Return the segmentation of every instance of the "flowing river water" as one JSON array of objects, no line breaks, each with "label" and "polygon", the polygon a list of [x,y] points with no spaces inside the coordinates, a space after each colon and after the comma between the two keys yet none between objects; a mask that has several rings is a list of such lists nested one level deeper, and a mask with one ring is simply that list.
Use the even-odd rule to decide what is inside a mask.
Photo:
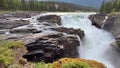
[{"label": "flowing river water", "polygon": [[[96,13],[58,13],[56,14],[61,15],[62,21],[62,26],[70,28],[68,27],[71,27],[76,29],[78,28],[82,28],[80,29],[84,30],[85,33],[85,37],[84,38],[80,40],[81,44],[79,48],[78,46],[78,49],[80,56],[78,57],[82,58],[94,60],[98,61],[104,64],[106,64],[104,65],[108,68],[119,68],[119,63],[120,58],[117,58],[120,56],[118,52],[113,49],[111,45],[110,47],[110,43],[114,41],[115,40],[111,34],[111,33],[108,32],[104,30],[96,28],[96,27],[91,25],[91,21],[88,18],[89,15],[94,14]],[[54,12],[53,14],[55,14]],[[104,21],[103,22],[104,24]]]},{"label": "flowing river water", "polygon": [[[120,56],[118,52],[114,49],[112,48],[114,47],[110,46],[110,43],[114,41],[115,40],[112,35],[108,32],[104,30],[96,28],[96,27],[91,25],[91,21],[88,18],[89,15],[94,14],[96,14],[91,12],[87,13],[81,13],[83,12],[79,13],[76,12],[72,13],[60,13],[56,12],[58,13],[47,13],[41,14],[43,15],[56,14],[61,16],[62,20],[62,26],[70,28],[68,27],[71,27],[77,29],[79,28],[83,30],[84,30],[85,34],[85,37],[82,39],[80,41],[81,44],[80,45],[78,48],[79,53],[79,57],[82,58],[86,59],[95,60],[101,62],[106,65],[107,68],[118,68],[120,67],[119,62],[120,64]],[[37,28],[37,25],[35,23],[39,22],[35,19],[38,18],[38,17],[42,15],[37,15],[37,16],[32,17],[32,18],[26,20],[30,20],[31,24],[35,25]],[[26,26],[22,26],[22,28],[24,27]],[[104,21],[103,22],[104,24]]]}]

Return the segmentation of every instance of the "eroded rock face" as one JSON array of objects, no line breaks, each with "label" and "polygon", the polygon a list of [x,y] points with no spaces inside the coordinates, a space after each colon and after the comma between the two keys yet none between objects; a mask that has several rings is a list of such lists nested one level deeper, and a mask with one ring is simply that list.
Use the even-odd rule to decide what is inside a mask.
[{"label": "eroded rock face", "polygon": [[101,27],[107,31],[111,32],[115,38],[116,37],[119,35],[120,35],[120,26],[119,28],[120,24],[120,14],[114,14],[108,15],[108,17],[104,24],[104,26],[102,27],[104,19],[105,21],[105,16],[107,15],[96,14],[94,15],[89,16],[89,18],[92,22],[92,24],[99,28],[101,28]]},{"label": "eroded rock face", "polygon": [[0,29],[11,29],[19,26],[28,25],[29,23],[29,21],[21,20],[14,20],[16,21],[12,20],[0,19]]},{"label": "eroded rock face", "polygon": [[120,35],[120,15],[109,15],[108,19],[107,19],[103,28],[104,29],[112,33],[114,37],[118,37],[116,36]]},{"label": "eroded rock face", "polygon": [[[2,35],[0,35],[0,37],[4,37],[5,40],[19,40],[24,42],[27,50],[28,52],[24,55],[22,56],[25,58],[29,61],[38,62],[43,61],[48,62],[52,62],[62,57],[68,57],[75,58],[79,56],[79,54],[77,48],[80,44],[79,40],[78,38],[82,39],[84,36],[85,35],[83,30],[79,29],[75,29],[71,28],[60,27],[61,23],[61,19],[60,16],[54,15],[48,15],[38,18],[38,20],[40,22],[32,22],[34,23],[28,21],[22,20],[11,20],[7,19],[1,23],[0,24],[1,29],[9,29],[10,34]],[[6,32],[4,31],[0,31],[2,33]],[[17,17],[19,17],[18,15]],[[36,20],[35,18],[34,20]],[[28,23],[25,23],[26,22]],[[6,26],[8,27],[5,27]]]},{"label": "eroded rock face", "polygon": [[119,47],[120,47],[120,36],[119,34],[116,38],[116,41]]},{"label": "eroded rock face", "polygon": [[99,28],[101,28],[103,24],[103,22],[105,19],[106,14],[96,14],[94,15],[90,15],[89,18],[92,22],[92,25],[94,25]]},{"label": "eroded rock face", "polygon": [[[23,57],[27,59],[28,61],[32,61],[36,62],[44,60],[46,62],[52,62],[62,57],[78,57],[78,52],[76,48],[78,48],[76,47],[80,45],[78,38],[76,37],[78,36],[72,35],[64,35],[63,33],[55,32],[55,33],[53,32],[49,34],[47,33],[43,34],[43,36],[42,36],[39,34],[35,35],[37,34],[35,34],[29,37],[29,41],[31,38],[32,42],[27,44],[26,45],[28,51]],[[33,41],[34,39],[34,43]]]},{"label": "eroded rock face", "polygon": [[42,21],[46,22],[44,21],[51,23],[55,23],[59,25],[61,25],[61,18],[59,16],[55,15],[45,15],[47,16],[42,16],[37,19],[39,22],[44,22]]},{"label": "eroded rock face", "polygon": [[68,34],[72,34],[77,35],[82,39],[84,36],[85,35],[83,30],[79,29],[68,28],[62,27],[58,27],[56,28],[49,28],[51,29],[59,32],[63,32]]},{"label": "eroded rock face", "polygon": [[115,41],[110,44],[115,47],[119,52],[120,50],[120,35],[118,35],[115,40]]}]

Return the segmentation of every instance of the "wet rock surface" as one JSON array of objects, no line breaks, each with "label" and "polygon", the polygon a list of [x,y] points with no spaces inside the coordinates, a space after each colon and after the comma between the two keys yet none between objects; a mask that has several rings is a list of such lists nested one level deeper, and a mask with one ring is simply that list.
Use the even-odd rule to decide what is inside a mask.
[{"label": "wet rock surface", "polygon": [[104,25],[103,29],[104,29],[112,33],[114,37],[118,37],[116,36],[120,35],[120,15],[109,15],[109,16]]},{"label": "wet rock surface", "polygon": [[120,35],[118,35],[115,40],[115,41],[111,43],[112,46],[116,48],[116,51],[117,49],[120,53]]},{"label": "wet rock surface", "polygon": [[[80,45],[78,38],[74,35],[65,35],[62,33],[57,32],[53,33],[52,31],[52,33],[41,36],[40,34],[34,35],[33,34],[30,38],[29,36],[29,41],[31,38],[32,42],[28,44],[26,44],[26,46],[28,51],[23,57],[27,59],[29,60],[27,61],[34,61],[36,62],[44,60],[46,62],[52,62],[62,57],[78,57],[78,53],[76,48]],[[34,43],[33,41],[34,39]]]},{"label": "wet rock surface", "polygon": [[[22,20],[17,20],[18,23],[20,21],[20,23],[15,24],[13,23],[17,21],[9,19],[13,22],[11,23],[9,23],[10,21],[8,20],[8,23],[4,23],[2,23],[3,25],[8,24],[7,27],[4,27],[0,25],[1,29],[10,29],[8,30],[10,34],[2,34],[6,32],[2,31],[0,37],[4,37],[5,40],[18,40],[23,41],[28,52],[24,55],[22,56],[29,61],[37,62],[42,61],[48,62],[52,62],[59,59],[63,57],[70,57],[75,58],[79,56],[79,54],[77,48],[80,44],[79,37],[81,40],[84,36],[85,35],[83,30],[79,29],[67,28],[59,26],[61,25],[61,20],[60,16],[54,15],[45,15],[40,17],[36,20],[31,22],[29,20],[33,20],[33,18],[29,18],[28,20],[24,20],[23,18],[22,23],[21,25],[21,21]],[[11,25],[13,26],[8,26]]]},{"label": "wet rock surface", "polygon": [[61,25],[61,18],[59,16],[55,15],[44,15],[46,16],[42,16],[37,19],[39,22],[44,22],[47,21],[45,22],[55,23],[59,25]]},{"label": "wet rock surface", "polygon": [[103,24],[103,22],[105,19],[106,14],[93,14],[95,15],[90,15],[89,18],[92,22],[92,25],[97,26],[95,27],[101,28]]},{"label": "wet rock surface", "polygon": [[84,36],[84,31],[80,29],[67,28],[63,27],[58,27],[56,28],[49,28],[51,29],[59,32],[63,32],[68,34],[72,34],[77,35],[81,38],[85,37]]},{"label": "wet rock surface", "polygon": [[0,19],[0,29],[10,29],[20,26],[27,25],[31,22],[24,20],[12,20]]},{"label": "wet rock surface", "polygon": [[[119,27],[120,26],[120,14],[111,14],[111,15],[107,15],[108,17],[107,20],[105,21],[105,23],[102,22],[105,20],[105,17],[106,15],[101,15],[101,14],[95,14],[95,15],[91,15],[89,18],[92,21],[92,24],[95,24],[96,27],[101,28],[102,27],[102,29],[103,29],[109,32],[111,32],[113,34],[114,37],[117,37],[118,35],[120,35],[120,27]],[[104,26],[103,25],[104,25]],[[102,26],[103,26],[103,27]]]},{"label": "wet rock surface", "polygon": [[[109,32],[114,36],[115,40],[116,41],[114,41],[110,44],[115,47],[113,48],[117,48],[115,49],[118,50],[120,53],[120,14],[111,14],[106,16],[108,16],[108,17],[104,24],[104,25],[102,29],[103,29]],[[98,23],[102,23],[104,20],[104,16],[102,16],[97,14],[95,15],[91,15],[90,20],[93,22],[91,23],[96,23],[97,24],[95,21],[96,17],[99,22],[99,18],[100,17],[102,17],[102,19],[100,19],[101,21]],[[98,24],[98,26],[95,26],[97,27],[100,26],[99,27],[103,26]]]}]

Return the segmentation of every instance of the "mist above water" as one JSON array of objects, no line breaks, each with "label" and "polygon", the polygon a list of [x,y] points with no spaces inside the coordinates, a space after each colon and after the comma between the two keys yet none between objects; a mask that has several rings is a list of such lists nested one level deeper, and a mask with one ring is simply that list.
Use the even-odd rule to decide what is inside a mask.
[{"label": "mist above water", "polygon": [[[110,43],[114,41],[114,40],[113,36],[109,33],[103,30],[99,29],[94,26],[91,25],[91,22],[88,18],[89,14],[90,15],[94,13],[84,13],[82,14],[75,14],[73,15],[69,14],[61,16],[62,20],[62,26],[66,27],[81,28],[83,31],[84,29],[85,35],[85,37],[81,40],[81,44],[79,48],[78,48],[80,56],[80,58],[82,58],[94,60],[101,62],[107,66],[107,68],[115,68],[117,67],[114,67],[113,63],[111,59],[108,59],[108,55],[112,55],[109,53],[110,54],[105,54],[109,52],[106,52],[111,48]],[[111,49],[110,51],[112,51]]]}]

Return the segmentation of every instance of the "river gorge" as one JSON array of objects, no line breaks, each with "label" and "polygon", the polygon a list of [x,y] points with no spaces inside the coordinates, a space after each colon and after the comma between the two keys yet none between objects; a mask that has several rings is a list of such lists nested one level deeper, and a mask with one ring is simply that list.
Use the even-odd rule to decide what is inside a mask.
[{"label": "river gorge", "polygon": [[[50,60],[57,60],[62,57],[82,58],[84,59],[95,60],[102,63],[108,68],[119,68],[120,58],[120,52],[117,50],[112,46],[112,42],[113,42],[116,40],[112,33],[104,29],[97,28],[96,26],[92,25],[92,21],[89,18],[90,14],[91,15],[97,14],[94,12],[52,12],[47,12],[49,13],[36,14],[36,16],[33,16],[29,18],[9,18],[10,21],[16,20],[17,22],[20,20],[22,20],[23,24],[19,25],[15,25],[14,27],[10,27],[13,25],[7,25],[11,28],[6,28],[3,26],[0,27],[1,29],[0,33],[1,33],[0,37],[4,37],[4,39],[15,39],[20,40],[24,42],[26,47],[27,47],[28,52],[22,56],[30,61],[35,61],[35,62],[39,61],[44,60],[47,62],[54,62]],[[105,25],[106,20],[103,20],[103,24],[101,26]],[[36,56],[36,58],[33,57]]]}]

